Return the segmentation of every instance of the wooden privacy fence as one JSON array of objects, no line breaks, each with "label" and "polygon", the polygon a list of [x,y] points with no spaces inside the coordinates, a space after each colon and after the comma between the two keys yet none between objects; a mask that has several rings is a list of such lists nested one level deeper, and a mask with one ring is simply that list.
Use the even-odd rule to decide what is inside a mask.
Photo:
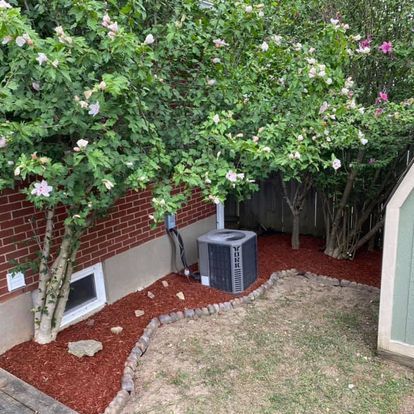
[{"label": "wooden privacy fence", "polygon": [[[250,199],[239,203],[232,197],[228,199],[225,206],[226,222],[230,223],[238,222],[241,227],[255,230],[262,228],[263,230],[270,229],[277,231],[290,233],[292,229],[292,216],[287,203],[283,195],[283,191],[279,175],[276,174],[265,181],[260,182],[260,188],[258,192],[254,193]],[[301,234],[308,234],[316,236],[325,236],[325,231],[324,220],[321,200],[316,191],[312,189],[307,195],[301,215]],[[289,194],[294,194],[297,184],[291,181],[287,186]]]},{"label": "wooden privacy fence", "polygon": [[[266,180],[259,183],[259,191],[253,194],[250,199],[239,203],[232,196],[227,200],[225,207],[226,223],[229,225],[236,223],[242,228],[257,230],[272,230],[289,233],[292,231],[292,215],[283,194],[283,191],[279,174],[275,174]],[[300,229],[301,234],[311,235],[321,237],[325,236],[325,227],[322,201],[321,197],[315,189],[311,189],[308,194],[305,200],[304,207],[301,214]],[[297,183],[293,182],[288,182],[287,187],[290,196],[294,194],[297,188]],[[407,167],[414,155],[413,151],[407,151],[405,162]],[[352,208],[350,216],[351,225],[355,218]],[[372,221],[370,218],[368,226],[371,227]]]}]

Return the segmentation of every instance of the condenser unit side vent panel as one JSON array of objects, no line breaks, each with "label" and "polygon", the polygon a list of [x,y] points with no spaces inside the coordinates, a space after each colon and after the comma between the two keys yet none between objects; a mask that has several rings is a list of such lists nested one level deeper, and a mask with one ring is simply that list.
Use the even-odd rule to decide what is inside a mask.
[{"label": "condenser unit side vent panel", "polygon": [[243,266],[244,282],[244,286],[249,286],[256,280],[257,276],[257,240],[254,238],[252,238],[242,245]]},{"label": "condenser unit side vent panel", "polygon": [[228,274],[231,274],[231,260],[230,247],[216,244],[209,244],[208,247],[209,256],[210,284],[211,287],[223,290],[227,292],[232,292],[232,287],[231,278],[227,277]]}]

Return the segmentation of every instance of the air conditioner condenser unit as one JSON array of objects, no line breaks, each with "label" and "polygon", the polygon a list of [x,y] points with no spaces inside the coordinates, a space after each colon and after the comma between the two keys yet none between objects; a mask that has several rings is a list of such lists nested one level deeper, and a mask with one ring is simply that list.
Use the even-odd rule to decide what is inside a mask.
[{"label": "air conditioner condenser unit", "polygon": [[255,232],[235,230],[223,229],[221,230],[214,230],[198,238],[199,267],[202,284],[228,292],[236,294],[242,292],[250,286],[257,278],[257,237]]}]

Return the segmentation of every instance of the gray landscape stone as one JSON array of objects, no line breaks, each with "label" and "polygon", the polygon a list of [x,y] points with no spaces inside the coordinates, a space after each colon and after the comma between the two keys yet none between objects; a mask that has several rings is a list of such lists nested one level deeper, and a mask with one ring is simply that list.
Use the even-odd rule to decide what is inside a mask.
[{"label": "gray landscape stone", "polygon": [[101,342],[93,340],[80,340],[82,341],[72,342],[68,342],[68,352],[80,358],[86,356],[94,356],[98,352],[104,348]]}]

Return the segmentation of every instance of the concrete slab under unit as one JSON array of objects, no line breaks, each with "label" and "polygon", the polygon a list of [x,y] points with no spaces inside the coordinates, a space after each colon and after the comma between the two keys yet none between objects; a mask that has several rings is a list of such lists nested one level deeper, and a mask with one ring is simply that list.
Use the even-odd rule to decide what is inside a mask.
[{"label": "concrete slab under unit", "polygon": [[5,414],[78,414],[76,412],[50,397],[6,371],[0,368],[0,413]]}]

